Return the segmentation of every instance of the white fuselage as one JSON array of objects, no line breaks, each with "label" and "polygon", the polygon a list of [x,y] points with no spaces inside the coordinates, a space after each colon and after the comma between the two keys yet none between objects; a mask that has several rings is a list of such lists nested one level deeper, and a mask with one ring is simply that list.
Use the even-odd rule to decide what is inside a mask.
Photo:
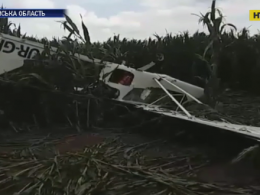
[{"label": "white fuselage", "polygon": [[[203,96],[204,92],[205,91],[201,88],[190,84],[171,77],[167,75],[152,73],[144,71],[139,71],[135,69],[121,65],[120,66],[110,63],[112,64],[108,64],[102,69],[100,77],[102,78],[103,75],[111,72],[104,80],[109,86],[118,89],[120,89],[120,95],[117,100],[122,100],[129,92],[135,88],[141,88],[145,89],[152,88],[160,88],[154,79],[156,79],[160,80],[160,78],[164,78],[190,94],[196,98],[199,98]],[[125,86],[121,84],[117,83],[109,82],[110,76],[111,78],[112,72],[116,69],[123,70],[132,73],[134,76],[133,80],[130,86]],[[179,93],[183,92],[163,80],[161,80],[161,83],[167,90],[172,91]],[[189,98],[188,96],[188,100],[192,100]]]}]

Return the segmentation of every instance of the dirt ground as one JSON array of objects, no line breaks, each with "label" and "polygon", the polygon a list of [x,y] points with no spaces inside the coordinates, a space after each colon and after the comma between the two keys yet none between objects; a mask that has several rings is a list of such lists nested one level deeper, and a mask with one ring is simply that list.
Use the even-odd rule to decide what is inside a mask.
[{"label": "dirt ground", "polygon": [[254,126],[259,126],[260,128],[260,96],[257,96],[249,93],[245,91],[226,91],[228,92],[223,92],[223,94],[220,98],[219,100],[221,103],[218,109],[219,111],[227,116],[232,118],[236,121],[242,124]]},{"label": "dirt ground", "polygon": [[[78,152],[89,146],[102,143],[107,139],[116,139],[120,143],[130,148],[138,148],[142,149],[142,153],[147,156],[157,158],[170,158],[179,159],[176,162],[169,159],[169,165],[174,171],[171,173],[185,178],[191,178],[200,182],[218,184],[218,183],[233,187],[236,186],[240,188],[250,187],[250,190],[255,189],[252,191],[260,192],[260,187],[258,187],[259,176],[259,171],[255,169],[249,164],[242,163],[238,164],[231,164],[231,159],[222,158],[219,154],[219,159],[215,160],[208,159],[203,148],[186,146],[159,139],[145,137],[138,134],[117,133],[102,131],[96,131],[85,133],[76,134],[69,130],[63,134],[61,129],[60,133],[51,135],[47,133],[33,134],[29,133],[25,135],[20,136],[19,140],[6,135],[5,142],[0,143],[0,156],[9,153],[27,145],[32,145],[31,143],[37,144],[41,144],[44,142],[53,142],[57,151],[61,154],[64,154],[68,152]],[[27,137],[26,141],[21,141],[25,139]],[[39,140],[38,143],[34,140]],[[254,194],[253,192],[248,194]],[[217,193],[215,194],[225,195]]]},{"label": "dirt ground", "polygon": [[[250,194],[260,194],[260,188],[259,184],[260,174],[259,169],[254,168],[252,164],[241,162],[237,164],[231,164],[232,156],[228,158],[219,151],[209,148],[198,146],[187,145],[170,141],[163,138],[156,138],[144,136],[136,133],[117,133],[112,131],[102,130],[93,130],[82,133],[75,133],[75,130],[67,127],[63,128],[50,129],[36,133],[29,132],[25,133],[8,134],[4,133],[1,135],[0,156],[13,152],[19,149],[44,144],[48,142],[52,142],[56,151],[62,154],[69,152],[76,152],[84,150],[86,147],[101,143],[108,139],[115,139],[116,142],[130,148],[138,148],[144,156],[169,159],[168,168],[173,170],[171,174],[187,178],[191,178],[197,181],[214,184],[223,184],[231,188],[235,186],[239,188],[250,188]],[[222,101],[222,106],[219,110],[227,115],[235,119],[236,121],[250,125],[260,126],[260,98],[246,95],[243,92],[237,93],[233,93],[226,94]],[[216,153],[217,158],[212,159],[206,155],[209,153]],[[225,195],[223,194],[215,193],[215,195]],[[51,155],[46,153],[45,156]]]}]

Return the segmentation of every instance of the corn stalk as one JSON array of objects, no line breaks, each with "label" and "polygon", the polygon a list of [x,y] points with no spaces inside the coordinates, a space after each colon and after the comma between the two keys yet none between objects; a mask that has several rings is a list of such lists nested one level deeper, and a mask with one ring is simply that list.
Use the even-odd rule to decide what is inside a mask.
[{"label": "corn stalk", "polygon": [[210,11],[205,14],[201,14],[197,16],[201,17],[199,19],[199,23],[202,23],[204,27],[205,26],[206,26],[209,32],[209,39],[210,37],[209,43],[205,49],[204,52],[203,57],[206,57],[205,56],[210,49],[212,53],[210,61],[211,61],[211,67],[209,67],[211,74],[210,78],[205,88],[205,94],[208,100],[208,104],[214,108],[217,102],[217,98],[219,91],[219,87],[220,81],[218,73],[218,68],[220,64],[219,58],[220,60],[221,45],[222,43],[221,36],[224,31],[226,26],[229,26],[236,30],[236,27],[232,24],[228,23],[224,23],[224,17],[222,13],[219,9],[216,8],[216,0],[212,0],[211,9]]}]

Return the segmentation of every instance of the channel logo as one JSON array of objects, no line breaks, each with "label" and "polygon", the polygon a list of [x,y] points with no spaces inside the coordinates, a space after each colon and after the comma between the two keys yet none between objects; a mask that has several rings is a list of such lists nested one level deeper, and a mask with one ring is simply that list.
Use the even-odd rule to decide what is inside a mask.
[{"label": "channel logo", "polygon": [[249,13],[249,20],[252,21],[260,21],[260,10],[250,10]]}]

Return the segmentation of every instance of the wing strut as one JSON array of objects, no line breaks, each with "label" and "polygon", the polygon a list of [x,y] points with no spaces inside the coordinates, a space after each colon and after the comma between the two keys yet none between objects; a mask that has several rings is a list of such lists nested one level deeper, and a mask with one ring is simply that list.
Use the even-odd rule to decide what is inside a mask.
[{"label": "wing strut", "polygon": [[166,88],[162,85],[158,79],[154,78],[155,81],[162,89],[172,100],[187,116],[191,118],[192,116],[178,101],[174,98],[172,94],[170,94]]},{"label": "wing strut", "polygon": [[200,104],[202,104],[202,102],[201,102],[196,98],[190,94],[186,91],[182,89],[173,83],[168,80],[164,78],[160,78],[177,89],[183,93],[187,96],[194,100],[196,102]]}]

